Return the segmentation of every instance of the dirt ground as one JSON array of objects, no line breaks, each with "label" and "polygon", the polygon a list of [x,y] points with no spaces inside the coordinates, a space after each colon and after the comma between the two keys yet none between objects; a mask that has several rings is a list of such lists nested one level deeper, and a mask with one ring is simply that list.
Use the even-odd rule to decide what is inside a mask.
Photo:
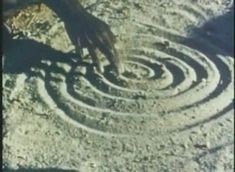
[{"label": "dirt ground", "polygon": [[78,57],[72,54],[74,48],[67,35],[62,22],[56,15],[45,6],[39,11],[36,6],[27,8],[8,21],[16,35],[15,49],[6,57],[3,75],[3,163],[4,171],[69,171],[92,172],[234,172],[234,84],[234,57],[233,26],[234,14],[232,0],[134,0],[86,0],[82,2],[90,12],[110,25],[118,41],[116,46],[125,68],[120,81],[111,74],[107,61],[101,56],[102,62],[105,66],[104,75],[94,73],[91,67],[89,57],[84,58],[86,65],[77,62]]}]

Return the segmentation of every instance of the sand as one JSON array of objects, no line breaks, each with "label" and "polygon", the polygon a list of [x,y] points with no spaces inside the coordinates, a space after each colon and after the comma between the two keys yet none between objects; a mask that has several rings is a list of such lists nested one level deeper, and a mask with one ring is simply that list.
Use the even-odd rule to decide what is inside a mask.
[{"label": "sand", "polygon": [[64,29],[63,23],[44,5],[40,11],[35,7],[30,7],[22,11],[9,21],[15,33],[22,33],[14,38],[18,40],[5,60],[3,76],[3,163],[4,171],[69,171],[92,172],[211,172],[229,172],[234,170],[233,156],[234,152],[234,106],[234,84],[233,21],[233,0],[158,0],[126,1],[114,0],[98,1],[88,0],[83,2],[90,12],[110,25],[118,41],[116,46],[126,71],[118,79],[112,75],[107,60],[100,55],[105,68],[104,74],[95,73],[90,65],[91,61],[88,56],[84,60],[87,64],[80,64],[77,57],[70,53],[74,49]]}]

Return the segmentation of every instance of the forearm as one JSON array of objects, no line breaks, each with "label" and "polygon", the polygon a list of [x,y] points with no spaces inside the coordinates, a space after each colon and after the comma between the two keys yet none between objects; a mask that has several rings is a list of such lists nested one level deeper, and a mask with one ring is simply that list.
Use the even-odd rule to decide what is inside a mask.
[{"label": "forearm", "polygon": [[79,0],[59,0],[57,0],[62,2],[60,3],[64,3],[64,4],[68,11],[69,10],[71,13],[76,14],[77,12],[84,13],[82,12],[86,11],[81,4]]}]

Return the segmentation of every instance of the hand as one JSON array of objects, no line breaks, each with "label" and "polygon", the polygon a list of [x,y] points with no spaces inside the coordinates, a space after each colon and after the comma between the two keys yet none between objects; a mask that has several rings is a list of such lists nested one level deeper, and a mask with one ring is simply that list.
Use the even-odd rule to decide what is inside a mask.
[{"label": "hand", "polygon": [[75,15],[71,17],[69,17],[68,21],[64,21],[66,30],[67,30],[68,35],[75,46],[76,47],[76,51],[81,53],[82,56],[82,48],[87,48],[90,55],[95,66],[98,71],[98,72],[103,73],[104,71],[103,67],[101,65],[97,55],[98,55],[98,51],[99,51],[105,55],[105,56],[109,61],[111,65],[114,70],[118,75],[122,73],[122,66],[119,57],[114,45],[116,41],[115,37],[111,31],[109,26],[104,22],[92,15],[86,12],[82,13],[84,14]]}]

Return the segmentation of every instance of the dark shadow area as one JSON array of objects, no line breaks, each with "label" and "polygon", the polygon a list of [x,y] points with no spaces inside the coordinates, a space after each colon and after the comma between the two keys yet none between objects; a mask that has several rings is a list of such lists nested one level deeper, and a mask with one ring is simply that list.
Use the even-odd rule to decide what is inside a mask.
[{"label": "dark shadow area", "polygon": [[[185,109],[190,108],[194,106],[199,106],[199,105],[211,100],[222,94],[225,89],[231,84],[232,80],[232,75],[231,71],[221,58],[227,58],[229,58],[225,56],[230,56],[234,59],[234,4],[229,11],[223,15],[212,19],[205,23],[202,27],[198,28],[193,28],[191,31],[191,35],[186,39],[181,41],[181,43],[191,48],[203,53],[217,68],[220,76],[220,81],[213,92],[208,95],[207,97],[196,103],[185,107],[179,110],[181,111]],[[208,118],[186,126],[176,131],[176,132],[180,132],[208,123],[221,117],[234,108],[234,98],[229,104],[219,112]],[[220,59],[216,56],[218,55],[222,55]],[[198,70],[201,72],[203,68]],[[207,75],[202,78],[207,78]],[[220,106],[219,104],[216,106]]]},{"label": "dark shadow area", "polygon": [[214,94],[209,97],[219,95],[228,85],[231,81],[231,72],[221,59],[220,59],[216,57],[217,55],[230,56],[234,58],[234,4],[233,4],[229,11],[223,15],[217,17],[212,19],[207,22],[201,27],[192,29],[190,37],[182,41],[186,45],[201,52],[206,55],[208,59],[212,61],[216,66],[219,71],[221,76],[221,80],[222,84],[220,84],[214,93]]},{"label": "dark shadow area", "polygon": [[41,69],[45,69],[45,71],[55,71],[59,70],[53,67],[55,66],[42,63],[43,59],[44,61],[48,61],[51,63],[61,62],[66,63],[73,67],[74,66],[83,65],[87,66],[89,64],[83,63],[81,58],[78,54],[70,53],[65,53],[54,49],[49,46],[43,44],[33,40],[13,40],[10,45],[6,47],[3,49],[4,55],[4,60],[3,73],[7,73],[16,74],[24,73],[27,75],[31,75],[32,71],[31,70],[32,67]]},{"label": "dark shadow area", "polygon": [[[232,74],[229,68],[224,62],[222,58],[227,58],[226,56],[234,57],[234,3],[229,11],[223,15],[212,19],[207,22],[200,28],[196,28],[191,31],[191,37],[188,38],[182,41],[185,45],[191,48],[203,53],[216,67],[219,73],[220,77],[220,84],[217,85],[217,87],[203,102],[207,101],[215,97],[220,95],[228,86],[232,81]],[[217,57],[218,55],[222,55],[220,59]]]},{"label": "dark shadow area", "polygon": [[[234,57],[234,3],[229,10],[229,11],[223,15],[214,18],[205,23],[199,28],[193,28],[190,32],[190,37],[186,40],[183,41],[183,43],[191,47],[199,50],[205,54],[212,53],[212,54],[217,53],[220,54]],[[213,50],[203,45],[208,44],[206,43],[212,44],[216,47],[218,48],[216,52],[214,48]]]},{"label": "dark shadow area", "polygon": [[6,169],[4,170],[3,168],[3,172],[75,172],[78,170],[72,170],[62,169],[52,168],[38,169],[27,169],[21,168],[23,169],[15,169],[17,170],[10,169]]}]

